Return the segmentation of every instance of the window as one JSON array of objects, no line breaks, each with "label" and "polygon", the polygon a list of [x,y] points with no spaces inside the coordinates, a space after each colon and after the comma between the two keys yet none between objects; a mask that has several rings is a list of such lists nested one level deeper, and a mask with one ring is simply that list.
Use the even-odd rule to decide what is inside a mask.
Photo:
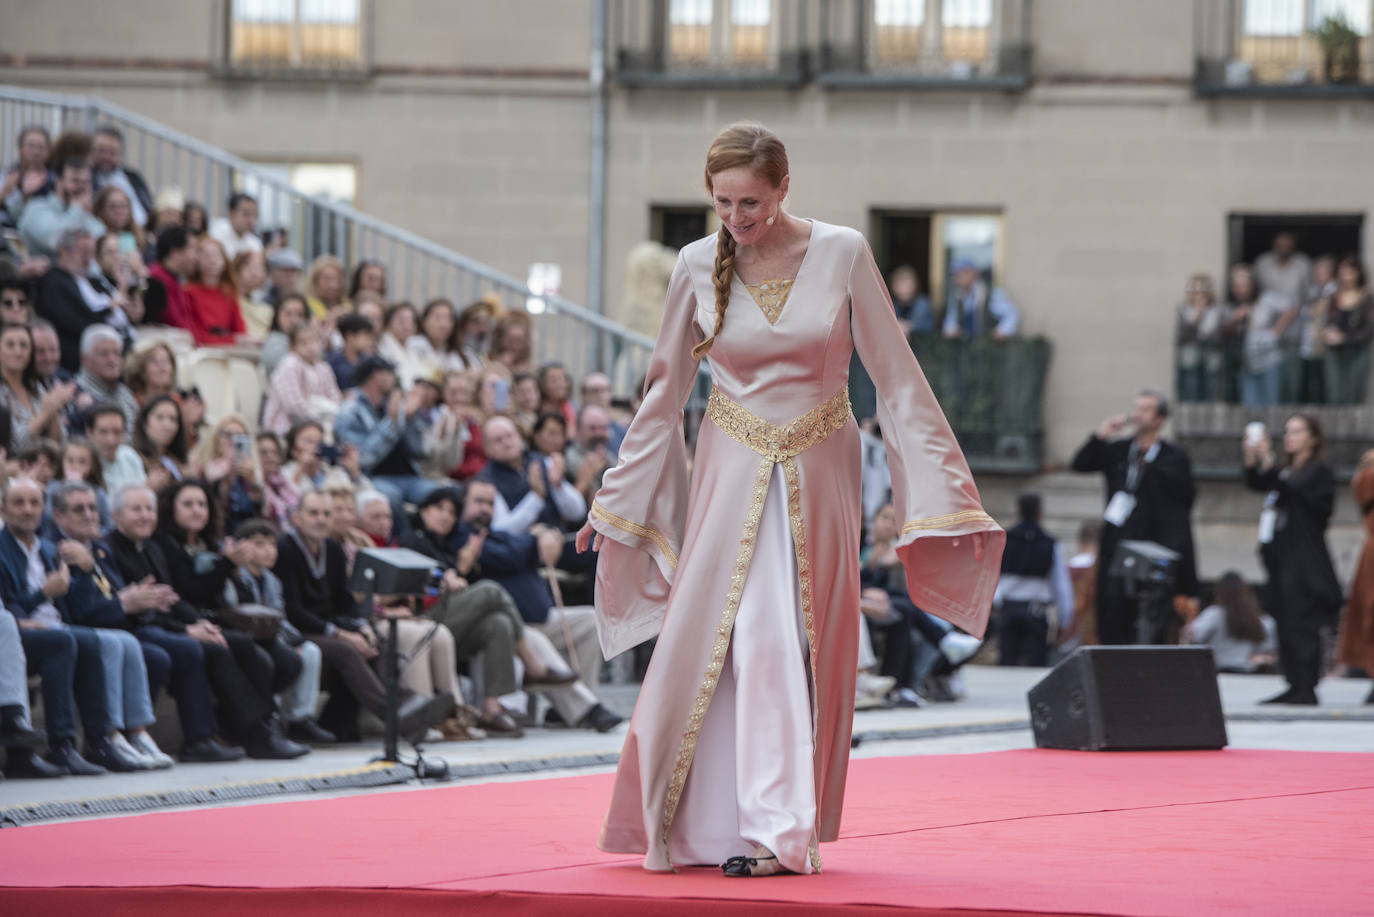
[{"label": "window", "polygon": [[920,66],[923,62],[935,65],[958,63],[957,72],[969,71],[969,65],[985,62],[990,54],[993,17],[993,0],[867,0],[871,5],[871,29],[870,60],[878,67]]},{"label": "window", "polygon": [[1237,71],[1237,80],[1297,84],[1312,82],[1321,79],[1342,83],[1358,76],[1361,69],[1359,48],[1352,46],[1348,52],[1349,60],[1341,59],[1333,72],[1331,55],[1323,49],[1313,32],[1329,18],[1343,19],[1360,36],[1370,35],[1374,0],[1244,0],[1240,12],[1236,58],[1244,69]]},{"label": "window", "polygon": [[992,0],[942,0],[942,52],[946,60],[978,62],[985,59],[989,52],[989,32],[992,21]]},{"label": "window", "polygon": [[363,62],[361,32],[362,0],[230,0],[229,47],[229,62],[232,66],[278,68],[334,70],[361,66]]},{"label": "window", "polygon": [[672,249],[680,249],[691,242],[706,236],[711,229],[710,223],[714,221],[714,213],[711,207],[700,205],[653,205],[650,209],[650,238]]},{"label": "window", "polygon": [[903,265],[912,267],[916,272],[921,290],[929,294],[938,314],[942,312],[951,281],[951,266],[958,259],[970,259],[990,283],[1001,285],[1003,281],[1003,235],[1001,214],[985,212],[930,211],[874,211],[874,251],[884,275]]},{"label": "window", "polygon": [[886,64],[915,60],[921,52],[926,0],[874,0],[873,29],[873,52],[875,63]]},{"label": "window", "polygon": [[774,0],[670,0],[668,10],[668,57],[676,65],[695,66],[733,64],[765,66],[772,62],[774,55],[773,44]]}]

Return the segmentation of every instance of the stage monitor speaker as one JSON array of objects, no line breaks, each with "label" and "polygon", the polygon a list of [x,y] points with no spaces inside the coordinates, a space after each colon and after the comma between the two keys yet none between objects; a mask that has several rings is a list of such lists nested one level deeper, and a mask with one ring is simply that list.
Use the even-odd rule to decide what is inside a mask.
[{"label": "stage monitor speaker", "polygon": [[431,585],[436,583],[439,566],[433,559],[412,550],[403,548],[366,548],[358,551],[350,584],[350,588],[358,592],[367,592],[370,588],[376,595],[423,595]]},{"label": "stage monitor speaker", "polygon": [[1079,648],[1053,669],[1027,693],[1036,747],[1081,750],[1219,749],[1228,745],[1212,652],[1209,647],[1151,646],[1111,646]]}]

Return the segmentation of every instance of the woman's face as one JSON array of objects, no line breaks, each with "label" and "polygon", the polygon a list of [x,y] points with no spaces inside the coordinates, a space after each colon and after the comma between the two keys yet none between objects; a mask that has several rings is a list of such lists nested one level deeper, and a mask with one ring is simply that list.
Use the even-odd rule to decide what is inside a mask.
[{"label": "woman's face", "polygon": [[1337,269],[1337,279],[1340,286],[1346,289],[1353,289],[1359,286],[1359,272],[1354,265],[1347,263],[1343,263]]},{"label": "woman's face", "polygon": [[392,315],[386,330],[398,341],[403,343],[416,334],[416,317],[414,311],[408,309],[399,309]]},{"label": "woman's face", "polygon": [[221,428],[217,436],[216,447],[216,453],[218,458],[232,458],[234,454],[234,440],[236,436],[246,436],[248,431],[236,421],[230,421]]},{"label": "woman's face", "polygon": [[343,536],[356,525],[356,511],[353,499],[346,495],[341,495],[332,496],[331,535],[337,538]]},{"label": "woman's face", "polygon": [[537,411],[541,402],[541,398],[536,379],[531,378],[524,378],[514,387],[514,399],[518,408],[523,411],[528,412]]},{"label": "woman's face", "polygon": [[429,310],[422,323],[422,327],[424,335],[436,349],[446,349],[454,327],[455,319],[451,307],[445,306],[437,306]]},{"label": "woman's face", "polygon": [[76,482],[85,481],[93,466],[93,458],[91,450],[83,445],[69,444],[63,455],[63,479],[69,482]]},{"label": "woman's face", "polygon": [[568,399],[570,388],[569,380],[565,370],[555,368],[550,370],[545,374],[544,383],[544,396],[547,401],[560,403]]},{"label": "woman's face", "polygon": [[420,511],[420,517],[425,528],[432,533],[440,537],[445,537],[451,533],[456,523],[457,515],[451,500],[444,499],[430,505]]},{"label": "woman's face", "polygon": [[50,150],[50,144],[43,134],[37,131],[30,131],[23,137],[20,147],[20,158],[23,168],[30,170],[44,169]]},{"label": "woman's face", "polygon": [[895,538],[897,533],[895,510],[892,505],[888,504],[881,507],[874,516],[871,528],[871,536],[874,541],[889,541]]},{"label": "woman's face", "polygon": [[367,264],[362,270],[359,280],[359,290],[376,292],[380,295],[384,294],[385,282],[385,271],[379,264]]},{"label": "woman's face", "polygon": [[22,373],[28,365],[31,357],[32,344],[29,332],[24,328],[10,328],[0,335],[0,367],[8,374]]},{"label": "woman's face", "polygon": [[147,416],[146,423],[146,431],[149,441],[161,449],[166,449],[175,439],[179,426],[178,408],[170,402],[159,403]]},{"label": "woman's face", "polygon": [[383,322],[383,316],[384,310],[380,303],[368,300],[358,304],[355,310],[358,314],[368,319],[374,329],[381,329]]},{"label": "woman's face", "polygon": [[246,293],[259,289],[265,283],[267,274],[264,257],[261,252],[253,252],[245,258],[239,270],[239,283],[241,287],[241,292]]},{"label": "woman's face", "polygon": [[145,363],[145,369],[144,374],[148,388],[153,391],[160,392],[170,391],[175,382],[175,367],[172,357],[165,347],[157,346],[150,352]]},{"label": "woman's face", "polygon": [[527,347],[529,338],[527,330],[522,324],[512,323],[506,330],[504,337],[505,347],[512,353],[521,353]]},{"label": "woman's face", "polygon": [[312,469],[318,464],[319,458],[318,454],[321,441],[321,432],[312,426],[301,430],[295,438],[293,444],[292,459],[300,465],[307,468]]},{"label": "woman's face", "polygon": [[560,424],[551,421],[545,423],[533,435],[532,440],[535,447],[538,451],[546,455],[552,455],[562,452],[566,444],[566,433]]},{"label": "woman's face", "polygon": [[344,288],[343,271],[335,265],[327,265],[321,269],[317,275],[316,287],[322,300],[329,304],[333,304],[341,301]]},{"label": "woman's face", "polygon": [[207,525],[209,513],[206,495],[199,487],[192,486],[181,489],[173,500],[173,515],[175,524],[190,537],[199,536]]},{"label": "woman's face", "polygon": [[257,441],[259,463],[264,475],[270,476],[275,474],[281,469],[281,453],[276,441],[268,436]]},{"label": "woman's face", "polygon": [[304,304],[296,299],[289,299],[284,302],[278,311],[278,323],[277,330],[288,333],[298,325],[306,321],[306,309]]},{"label": "woman's face", "polygon": [[445,405],[451,408],[467,407],[472,405],[475,386],[474,380],[466,374],[453,374],[446,379],[443,394],[443,400]]},{"label": "woman's face", "polygon": [[1284,443],[1284,452],[1290,456],[1305,454],[1315,446],[1315,439],[1305,419],[1301,417],[1292,417],[1285,423]]},{"label": "woman's face", "polygon": [[118,274],[119,266],[120,244],[118,238],[113,235],[106,235],[98,244],[96,255],[96,259],[102,272],[108,277],[114,278]]},{"label": "woman's face", "polygon": [[466,326],[465,337],[469,340],[482,340],[489,336],[493,325],[491,313],[484,311],[479,311],[472,315]]},{"label": "woman's face", "polygon": [[129,228],[132,221],[132,209],[127,195],[123,191],[115,189],[111,191],[106,197],[101,210],[97,215],[111,231],[123,231]]},{"label": "woman's face", "polygon": [[737,245],[752,245],[763,239],[773,227],[766,222],[769,217],[778,217],[788,186],[788,178],[784,177],[781,187],[773,187],[766,179],[747,166],[719,171],[711,176],[713,202],[717,216],[733,237]]},{"label": "woman's face", "polygon": [[226,263],[222,250],[217,242],[206,237],[198,247],[198,261],[201,285],[211,287],[218,286],[226,267]]},{"label": "woman's face", "polygon": [[1245,269],[1232,270],[1230,277],[1233,294],[1241,301],[1247,301],[1253,297],[1254,289],[1254,282],[1252,273]]}]

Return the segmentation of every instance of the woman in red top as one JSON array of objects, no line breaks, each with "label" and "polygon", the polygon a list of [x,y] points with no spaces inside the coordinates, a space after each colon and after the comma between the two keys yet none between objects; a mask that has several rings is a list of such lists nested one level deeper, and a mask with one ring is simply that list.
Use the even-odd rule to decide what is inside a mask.
[{"label": "woman in red top", "polygon": [[197,346],[221,346],[234,344],[238,336],[246,333],[247,329],[238,302],[238,295],[228,268],[228,260],[221,244],[207,235],[198,239],[196,267],[192,273],[186,291],[191,314],[191,329]]}]

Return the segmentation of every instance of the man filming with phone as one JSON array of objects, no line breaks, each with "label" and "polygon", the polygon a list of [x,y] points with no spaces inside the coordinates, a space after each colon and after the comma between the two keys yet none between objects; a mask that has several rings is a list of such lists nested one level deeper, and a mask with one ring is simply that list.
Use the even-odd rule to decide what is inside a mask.
[{"label": "man filming with phone", "polygon": [[1129,415],[1107,417],[1074,456],[1071,465],[1073,472],[1102,472],[1106,488],[1106,505],[1100,541],[1097,593],[1098,630],[1102,644],[1128,644],[1136,642],[1138,604],[1126,595],[1123,580],[1111,575],[1112,561],[1122,541],[1135,540],[1154,542],[1180,554],[1174,592],[1195,597],[1198,590],[1190,515],[1196,492],[1188,454],[1180,447],[1161,438],[1160,433],[1168,419],[1169,405],[1162,392],[1146,389],[1136,395]]}]

